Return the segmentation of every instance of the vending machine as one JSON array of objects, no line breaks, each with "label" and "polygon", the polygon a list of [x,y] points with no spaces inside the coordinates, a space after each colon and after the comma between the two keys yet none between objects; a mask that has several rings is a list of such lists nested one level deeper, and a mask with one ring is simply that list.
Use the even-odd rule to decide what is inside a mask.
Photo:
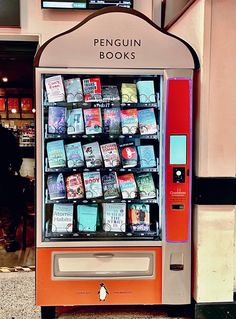
[{"label": "vending machine", "polygon": [[190,304],[191,294],[191,198],[193,75],[199,64],[194,50],[183,40],[164,32],[145,16],[135,10],[122,8],[108,8],[92,14],[75,27],[50,39],[39,50],[35,59],[35,77],[37,116],[37,236],[36,259],[36,304],[45,307],[67,305]]}]

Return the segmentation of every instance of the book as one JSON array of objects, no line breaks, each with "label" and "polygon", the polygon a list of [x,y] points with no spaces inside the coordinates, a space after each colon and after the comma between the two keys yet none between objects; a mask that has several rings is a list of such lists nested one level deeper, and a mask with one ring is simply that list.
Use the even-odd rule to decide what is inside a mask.
[{"label": "book", "polygon": [[66,156],[64,146],[64,141],[62,140],[58,140],[54,141],[48,142],[46,146],[47,150],[48,162],[49,168],[66,167]]},{"label": "book", "polygon": [[113,232],[125,232],[126,230],[126,203],[104,203],[103,206],[103,227],[104,231]]},{"label": "book", "polygon": [[65,107],[57,106],[49,106],[48,111],[48,133],[55,134],[64,134],[66,131],[66,109]]},{"label": "book", "polygon": [[98,167],[102,166],[102,156],[100,150],[99,143],[97,142],[93,142],[91,143],[85,144],[82,146],[86,163],[86,166],[89,168],[94,167]]},{"label": "book", "polygon": [[120,158],[118,148],[116,142],[114,142],[110,143],[104,144],[100,146],[104,163],[104,166],[109,168],[110,167],[116,167],[120,165]]},{"label": "book", "polygon": [[88,109],[84,109],[84,114],[85,130],[86,134],[90,135],[91,134],[98,134],[102,133],[102,121],[101,112],[100,108],[92,108]]},{"label": "book", "polygon": [[67,121],[66,119],[67,127],[67,134],[79,134],[84,133],[84,126],[83,113],[81,108],[75,108],[77,109],[72,109],[67,111]]},{"label": "book", "polygon": [[156,101],[155,90],[154,85],[154,81],[152,80],[140,80],[139,82],[138,80],[136,84],[137,86],[139,97],[139,102],[142,103],[155,103]]},{"label": "book", "polygon": [[100,78],[89,78],[87,79],[83,79],[83,84],[84,98],[86,102],[93,102],[102,101],[101,86]]},{"label": "book", "polygon": [[52,174],[48,175],[47,182],[49,196],[50,200],[54,200],[67,198],[66,197],[66,189],[63,174],[61,173],[57,174]]},{"label": "book", "polygon": [[121,121],[122,134],[137,134],[138,130],[138,112],[136,108],[132,109],[123,109],[120,111]]},{"label": "book", "polygon": [[153,108],[149,108],[147,109],[143,109],[138,111],[138,119],[140,134],[143,135],[152,134],[156,134],[157,132],[157,126],[154,109]]},{"label": "book", "polygon": [[68,103],[73,102],[79,102],[83,101],[83,92],[82,88],[81,79],[79,78],[70,78],[72,79],[68,79],[64,80],[64,83],[66,95],[66,100]]},{"label": "book", "polygon": [[132,167],[136,167],[138,162],[137,150],[133,143],[129,143],[127,144],[121,144],[120,146],[120,150],[122,166],[125,168]]},{"label": "book", "polygon": [[137,95],[137,89],[136,84],[132,83],[122,83],[121,88],[122,103],[136,103],[138,102]]},{"label": "book", "polygon": [[104,133],[113,134],[120,134],[121,130],[121,125],[120,112],[120,108],[105,108],[103,114],[103,119]]},{"label": "book", "polygon": [[140,199],[156,198],[156,191],[154,183],[152,174],[150,173],[143,173],[136,175],[136,181],[139,193]]},{"label": "book", "polygon": [[137,187],[133,173],[129,173],[121,176],[118,176],[118,180],[122,196],[123,199],[137,198]]},{"label": "book", "polygon": [[54,232],[61,233],[59,232],[66,233],[72,233],[73,229],[73,204],[55,204],[53,205],[52,222],[52,232]]},{"label": "book", "polygon": [[85,187],[86,197],[87,199],[100,197],[103,195],[102,190],[101,177],[100,172],[84,172],[83,175],[84,183]]},{"label": "book", "polygon": [[119,186],[116,172],[110,172],[103,175],[102,176],[102,185],[103,189],[104,199],[108,199],[119,198],[120,194],[119,190]]},{"label": "book", "polygon": [[54,75],[56,76],[52,76],[45,79],[45,84],[48,101],[49,102],[61,102],[65,101],[65,92],[64,88],[63,79],[61,75]]},{"label": "book", "polygon": [[98,215],[98,205],[96,204],[92,204],[90,205],[78,205],[77,208],[77,227],[78,231],[82,231],[91,232],[96,231]]},{"label": "book", "polygon": [[67,160],[67,164],[69,168],[78,167],[83,167],[84,165],[84,156],[81,144],[81,142],[73,142],[75,143],[66,144],[65,147],[66,154]]},{"label": "book", "polygon": [[109,85],[105,85],[107,86],[102,86],[102,97],[103,101],[107,102],[112,101],[119,101],[120,99],[118,88],[117,86]]},{"label": "book", "polygon": [[147,204],[128,204],[128,223],[130,227],[131,231],[150,231],[150,206]]},{"label": "book", "polygon": [[68,199],[72,199],[83,198],[84,196],[84,188],[81,174],[78,173],[67,176],[65,179],[66,183],[66,189],[67,197]]},{"label": "book", "polygon": [[23,112],[32,111],[32,98],[21,98],[21,109]]},{"label": "book", "polygon": [[156,167],[157,165],[156,159],[155,157],[154,146],[152,145],[142,145],[137,147],[138,151],[140,167],[143,168],[147,168]]}]

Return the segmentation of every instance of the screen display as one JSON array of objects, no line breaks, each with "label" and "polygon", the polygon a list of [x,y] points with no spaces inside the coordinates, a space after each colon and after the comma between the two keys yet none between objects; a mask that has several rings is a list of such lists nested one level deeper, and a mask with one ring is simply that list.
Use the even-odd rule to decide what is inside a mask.
[{"label": "screen display", "polygon": [[101,9],[101,8],[114,6],[118,7],[133,8],[133,0],[78,0],[74,1],[68,0],[64,0],[58,1],[50,0],[44,1],[46,0],[42,0],[41,4],[42,8],[47,9],[83,9],[92,10]]},{"label": "screen display", "polygon": [[186,164],[187,156],[187,136],[185,135],[171,135],[170,138],[170,164]]}]

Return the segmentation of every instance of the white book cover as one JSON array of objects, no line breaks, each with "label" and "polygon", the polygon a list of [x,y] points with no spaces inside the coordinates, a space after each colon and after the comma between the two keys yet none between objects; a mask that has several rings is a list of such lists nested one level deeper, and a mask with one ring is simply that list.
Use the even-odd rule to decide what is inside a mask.
[{"label": "white book cover", "polygon": [[125,232],[126,230],[126,203],[104,203],[103,206],[103,227],[104,231],[117,232]]},{"label": "white book cover", "polygon": [[109,143],[101,145],[101,150],[104,162],[105,167],[116,167],[120,165],[120,158],[118,148],[116,142],[111,142],[113,143]]},{"label": "white book cover", "polygon": [[102,190],[101,177],[100,172],[84,172],[83,174],[85,190],[87,199],[101,197],[103,194]]},{"label": "white book cover", "polygon": [[70,79],[64,80],[64,82],[66,93],[66,99],[68,103],[73,102],[79,102],[83,101],[83,92],[82,88],[81,79],[79,78],[72,78]]},{"label": "white book cover", "polygon": [[52,224],[52,232],[55,232],[72,233],[73,229],[73,204],[55,204],[53,205]]},{"label": "white book cover", "polygon": [[99,144],[98,142],[94,142],[92,143],[84,144],[83,146],[83,150],[86,163],[86,166],[89,168],[94,167],[98,167],[102,166],[102,156],[100,150]]},{"label": "white book cover", "polygon": [[55,76],[49,77],[45,79],[45,84],[48,100],[48,102],[61,102],[65,101],[65,92],[64,88],[63,79],[61,75],[57,75]]}]

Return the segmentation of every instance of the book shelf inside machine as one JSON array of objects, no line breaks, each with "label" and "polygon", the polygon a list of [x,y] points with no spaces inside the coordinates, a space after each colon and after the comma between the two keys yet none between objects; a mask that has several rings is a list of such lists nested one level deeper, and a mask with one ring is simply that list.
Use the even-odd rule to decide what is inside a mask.
[{"label": "book shelf inside machine", "polygon": [[105,75],[43,74],[42,79],[43,94],[42,99],[43,151],[44,155],[43,169],[44,189],[43,200],[44,214],[42,219],[43,225],[43,240],[47,241],[126,240],[161,240],[161,213],[159,207],[159,202],[161,179],[159,175],[160,163],[161,90],[162,76],[158,75]]}]

